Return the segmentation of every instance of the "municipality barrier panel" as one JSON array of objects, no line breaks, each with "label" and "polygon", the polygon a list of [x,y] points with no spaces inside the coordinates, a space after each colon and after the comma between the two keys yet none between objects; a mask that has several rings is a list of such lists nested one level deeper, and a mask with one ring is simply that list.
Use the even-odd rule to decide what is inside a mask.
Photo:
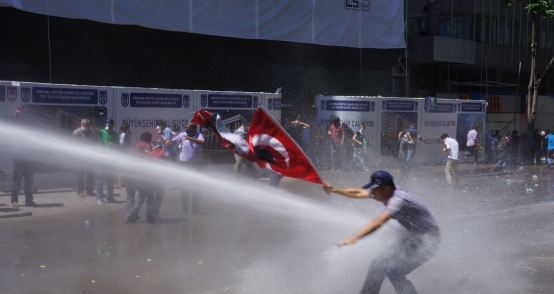
[{"label": "municipality barrier panel", "polygon": [[[369,142],[367,150],[367,159],[379,162],[392,162],[396,160],[392,155],[398,140],[398,134],[412,125],[416,126],[421,136],[425,140],[425,144],[419,141],[416,145],[416,154],[413,159],[412,163],[429,163],[445,160],[447,155],[442,153],[443,144],[440,137],[443,133],[447,133],[458,141],[461,153],[466,150],[467,132],[476,125],[479,127],[478,140],[484,142],[485,119],[487,102],[482,100],[436,99],[418,98],[343,96],[325,96],[321,95],[316,98],[317,104],[317,121],[321,126],[324,133],[328,130],[330,116],[337,116],[355,132],[357,132],[362,121],[366,124],[365,137]],[[481,150],[480,155],[481,160],[483,155]]]},{"label": "municipality barrier panel", "polygon": [[[93,106],[103,113],[94,120],[97,127],[103,127],[107,117],[116,121],[115,127],[117,132],[122,123],[131,125],[132,144],[137,143],[141,132],[150,131],[156,139],[156,121],[160,119],[166,120],[168,126],[177,125],[183,130],[185,126],[192,118],[195,111],[202,109],[217,110],[230,120],[229,114],[236,112],[251,120],[254,111],[258,105],[264,105],[276,120],[280,121],[281,116],[280,103],[281,95],[268,93],[236,92],[145,88],[114,87],[34,83],[11,81],[0,81],[0,118],[2,122],[13,123],[16,107],[22,106],[21,120],[24,124],[39,129],[57,132],[70,138],[73,131],[79,127],[82,119],[89,119],[89,112]],[[0,150],[0,190],[11,189],[12,173],[12,150],[4,146]],[[39,166],[36,173],[51,172],[62,172],[55,166]],[[211,97],[210,103],[204,106],[201,99]],[[219,150],[217,142],[213,141],[213,150]],[[230,127],[236,126],[236,122],[230,123]],[[205,136],[210,136],[204,129]]]}]

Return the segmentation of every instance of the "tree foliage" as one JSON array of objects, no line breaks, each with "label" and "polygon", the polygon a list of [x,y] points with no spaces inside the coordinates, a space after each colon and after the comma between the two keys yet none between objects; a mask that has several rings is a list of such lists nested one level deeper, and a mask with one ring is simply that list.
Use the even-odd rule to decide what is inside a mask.
[{"label": "tree foliage", "polygon": [[502,3],[507,6],[509,6],[518,2],[523,2],[525,5],[525,9],[528,13],[533,14],[542,14],[546,17],[554,17],[554,1],[540,0],[502,0]]},{"label": "tree foliage", "polygon": [[542,18],[547,18],[554,17],[554,1],[550,0],[502,0],[502,3],[507,6],[510,6],[518,2],[522,2],[525,6],[525,9],[530,16],[532,24],[531,51],[531,58],[530,79],[528,87],[527,104],[527,111],[528,129],[533,131],[535,123],[538,92],[541,82],[550,68],[554,66],[554,55],[541,73],[539,73],[536,61],[537,50],[539,42],[540,32],[540,22]]}]

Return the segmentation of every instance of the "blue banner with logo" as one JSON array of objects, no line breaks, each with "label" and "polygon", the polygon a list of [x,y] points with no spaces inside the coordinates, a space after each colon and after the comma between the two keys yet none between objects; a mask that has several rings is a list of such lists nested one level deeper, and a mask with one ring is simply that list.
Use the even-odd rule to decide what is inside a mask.
[{"label": "blue banner with logo", "polygon": [[483,104],[481,103],[461,103],[461,112],[483,112]]},{"label": "blue banner with logo", "polygon": [[150,93],[130,93],[130,100],[129,102],[131,107],[142,107],[165,108],[182,108],[183,104],[181,94],[172,94]]},{"label": "blue banner with logo", "polygon": [[453,103],[437,103],[436,106],[436,108],[431,108],[427,111],[430,113],[453,113],[455,108]]},{"label": "blue banner with logo", "polygon": [[370,102],[368,101],[355,101],[335,100],[327,100],[326,109],[330,111],[342,111],[365,112],[369,112],[370,110]]},{"label": "blue banner with logo", "polygon": [[415,102],[413,101],[399,100],[387,100],[385,105],[385,109],[383,110],[392,111],[414,111],[415,107]]},{"label": "blue banner with logo", "polygon": [[253,106],[252,96],[248,95],[244,95],[236,94],[238,95],[220,94],[207,94],[207,103],[208,107],[236,108],[252,108]]},{"label": "blue banner with logo", "polygon": [[98,90],[94,89],[76,88],[63,88],[41,87],[32,87],[32,103],[55,104],[98,104]]}]

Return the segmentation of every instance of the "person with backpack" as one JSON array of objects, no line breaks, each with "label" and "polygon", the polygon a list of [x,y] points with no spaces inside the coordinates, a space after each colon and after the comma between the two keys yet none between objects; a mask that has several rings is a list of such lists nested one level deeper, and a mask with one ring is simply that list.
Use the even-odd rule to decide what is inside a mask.
[{"label": "person with backpack", "polygon": [[362,171],[367,172],[369,171],[365,164],[364,157],[364,148],[365,140],[364,136],[365,124],[361,122],[359,130],[355,133],[353,137],[352,136],[353,155],[351,163],[352,167],[354,165],[354,161],[357,160],[360,164],[361,169],[362,167]]},{"label": "person with backpack", "polygon": [[406,129],[399,134],[399,139],[405,141],[406,141],[404,146],[403,147],[401,142],[401,152],[407,145],[407,149],[405,157],[405,161],[406,167],[412,159],[416,152],[416,140],[421,140],[419,141],[424,142],[424,140],[421,136],[419,132],[416,128],[415,125],[409,125],[411,126],[407,129]]},{"label": "person with backpack", "polygon": [[547,153],[546,160],[548,164],[548,168],[550,168],[553,163],[552,157],[554,154],[554,134],[551,134],[549,129],[546,129],[545,132],[545,143],[547,146]]},{"label": "person with backpack", "polygon": [[496,146],[498,142],[498,140],[496,137],[493,129],[490,129],[488,134],[486,135],[485,140],[485,163],[494,163],[496,159]]},{"label": "person with backpack", "polygon": [[510,160],[510,165],[511,167],[515,167],[517,163],[517,157],[519,149],[520,142],[520,138],[517,130],[513,130],[511,135],[509,144]]},{"label": "person with backpack", "polygon": [[331,166],[331,170],[334,171],[339,170],[340,166],[341,147],[344,145],[345,135],[344,125],[343,125],[338,117],[332,117],[333,121],[329,128],[328,133],[330,137],[330,144]]},{"label": "person with backpack", "polygon": [[345,137],[344,141],[343,148],[342,147],[344,153],[342,157],[342,158],[349,159],[342,161],[343,165],[342,170],[344,170],[351,171],[353,168],[351,164],[351,160],[353,157],[353,138],[355,134],[353,130],[346,124],[343,123],[342,125],[344,129]]},{"label": "person with backpack", "polygon": [[510,149],[508,148],[508,144],[510,140],[510,133],[506,132],[504,136],[499,142],[497,146],[497,150],[498,160],[496,164],[496,166],[505,166],[508,161],[510,153]]}]

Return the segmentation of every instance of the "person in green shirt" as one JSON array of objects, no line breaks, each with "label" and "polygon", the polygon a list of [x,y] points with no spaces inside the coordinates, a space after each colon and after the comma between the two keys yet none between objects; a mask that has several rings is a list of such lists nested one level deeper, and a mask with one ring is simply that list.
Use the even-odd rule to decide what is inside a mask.
[{"label": "person in green shirt", "polygon": [[117,132],[115,132],[115,124],[113,119],[107,117],[105,127],[104,129],[100,129],[98,130],[101,144],[102,145],[109,147],[117,147],[119,144],[119,136]]},{"label": "person in green shirt", "polygon": [[[96,175],[96,186],[97,202],[102,205],[107,202],[111,203],[116,202],[114,198],[113,187],[113,175],[109,173],[107,168],[100,163]],[[100,144],[108,148],[117,148],[119,145],[119,135],[115,131],[115,124],[113,119],[107,117],[104,129],[99,129],[98,131]],[[103,189],[103,184],[105,180],[106,186],[106,193],[104,196]]]}]

